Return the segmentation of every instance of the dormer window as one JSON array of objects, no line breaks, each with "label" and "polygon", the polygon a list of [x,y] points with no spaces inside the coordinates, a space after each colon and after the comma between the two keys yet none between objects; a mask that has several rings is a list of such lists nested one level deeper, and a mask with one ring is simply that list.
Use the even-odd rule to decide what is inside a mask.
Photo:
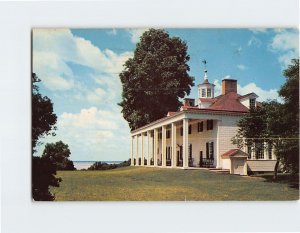
[{"label": "dormer window", "polygon": [[200,96],[205,97],[206,97],[206,89],[202,89],[202,95]]},{"label": "dormer window", "polygon": [[255,108],[255,99],[254,98],[250,98],[249,101],[249,108],[251,109]]}]

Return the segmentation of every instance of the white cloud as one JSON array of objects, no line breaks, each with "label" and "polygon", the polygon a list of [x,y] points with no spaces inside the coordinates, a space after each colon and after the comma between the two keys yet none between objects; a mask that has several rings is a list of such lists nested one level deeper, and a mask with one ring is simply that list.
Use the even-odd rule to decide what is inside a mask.
[{"label": "white cloud", "polygon": [[252,46],[260,47],[262,43],[261,40],[260,40],[257,38],[253,36],[252,36],[248,42],[247,44],[249,47]]},{"label": "white cloud", "polygon": [[277,89],[273,89],[265,90],[260,87],[259,87],[254,83],[249,83],[244,86],[242,86],[238,84],[237,88],[239,94],[244,95],[253,92],[259,96],[258,99],[258,101],[263,101],[276,99],[279,100],[278,95]]},{"label": "white cloud", "polygon": [[[81,109],[79,113],[69,113],[65,112],[58,116],[57,135],[54,137],[49,136],[42,140],[45,143],[61,140],[69,145],[71,152],[71,160],[122,160],[130,158],[129,149],[130,141],[129,128],[127,122],[119,117],[120,113],[118,108],[109,111],[105,110],[101,110],[95,107]],[[38,154],[41,154],[44,145],[39,147]]]},{"label": "white cloud", "polygon": [[262,33],[266,33],[268,31],[267,28],[250,28],[249,30],[253,32],[255,34]]},{"label": "white cloud", "polygon": [[[50,79],[53,77],[66,77],[66,79],[74,79],[74,75],[68,63],[73,63],[88,67],[95,70],[95,72],[102,73],[106,73],[112,76],[118,76],[122,69],[125,61],[129,58],[133,56],[133,52],[126,52],[119,54],[117,54],[111,50],[107,49],[101,51],[98,47],[94,46],[91,42],[83,38],[74,36],[69,29],[33,29],[33,71],[37,73],[38,76],[42,81]],[[60,90],[59,87],[55,89],[54,85],[48,86],[49,82],[41,82],[46,88]]]},{"label": "white cloud", "polygon": [[143,33],[147,30],[149,29],[147,28],[138,28],[134,29],[129,29],[127,30],[129,33],[131,37],[131,42],[135,44],[136,43],[140,41],[140,38]]},{"label": "white cloud", "polygon": [[[48,142],[52,142],[62,140],[70,146],[71,153],[71,159],[78,160],[121,160],[129,157],[129,133],[130,131],[127,123],[123,118],[120,108],[116,105],[120,101],[121,95],[121,83],[118,75],[122,71],[124,62],[134,54],[129,51],[118,54],[109,49],[101,50],[89,41],[80,37],[74,36],[70,30],[66,29],[60,29],[56,30],[48,29],[33,29],[33,72],[37,73],[38,77],[42,80],[41,84],[50,91],[49,96],[52,100],[54,96],[66,99],[72,104],[72,111],[61,113],[57,113],[58,117],[57,125],[58,129],[55,137],[47,137],[41,141]],[[82,67],[86,67],[88,71],[80,74],[73,72],[71,68],[74,64]],[[54,104],[64,110],[65,101],[57,101]],[[44,146],[41,146],[38,150],[40,155]],[[60,95],[56,95],[59,90]]]},{"label": "white cloud", "polygon": [[214,89],[214,93],[215,97],[219,95],[221,95],[222,91],[222,87],[220,82],[218,81],[220,80],[215,80],[214,82],[215,88]]},{"label": "white cloud", "polygon": [[115,121],[116,119],[116,115],[109,111],[102,110],[98,110],[96,107],[92,107],[88,109],[81,109],[80,113],[76,114],[68,113],[64,112],[60,117],[59,126],[65,127],[68,126],[72,128],[75,127],[85,128],[88,129],[92,128],[96,130],[100,130],[104,129],[113,130],[117,129],[118,127]]},{"label": "white cloud", "polygon": [[238,64],[240,65],[237,65],[237,68],[243,71],[244,70],[248,68],[244,65],[242,64]]},{"label": "white cloud", "polygon": [[44,80],[45,85],[51,90],[53,91],[58,90],[67,90],[71,89],[74,85],[74,81],[72,80],[67,80],[61,77],[55,77],[47,76],[47,79]]},{"label": "white cloud", "polygon": [[109,35],[113,35],[113,36],[117,35],[117,31],[114,27],[113,29],[108,31],[107,34]]},{"label": "white cloud", "polygon": [[279,54],[278,59],[279,62],[282,66],[284,68],[288,66],[293,58],[297,58],[299,55],[299,37],[298,30],[278,30],[276,34],[273,38],[270,44],[270,47],[272,51],[277,53]]}]

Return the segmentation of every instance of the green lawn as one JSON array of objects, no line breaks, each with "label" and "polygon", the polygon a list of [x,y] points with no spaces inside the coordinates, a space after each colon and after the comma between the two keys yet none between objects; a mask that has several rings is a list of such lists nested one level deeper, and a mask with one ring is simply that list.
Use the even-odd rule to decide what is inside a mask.
[{"label": "green lawn", "polygon": [[299,190],[293,187],[288,183],[284,182],[278,183],[273,183],[262,177],[244,177],[226,174],[218,174],[205,170],[191,170],[132,167],[125,167],[112,170],[102,171],[59,171],[57,175],[63,180],[58,188],[52,188],[51,190],[55,195],[57,201],[70,201],[72,200],[83,201],[157,201],[170,200],[174,201],[207,200],[299,200]]}]

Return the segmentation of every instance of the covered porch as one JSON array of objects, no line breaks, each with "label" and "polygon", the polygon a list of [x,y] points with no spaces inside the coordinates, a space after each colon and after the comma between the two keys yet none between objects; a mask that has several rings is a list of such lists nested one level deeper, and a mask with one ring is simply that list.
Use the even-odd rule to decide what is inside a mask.
[{"label": "covered porch", "polygon": [[175,116],[172,120],[167,120],[153,124],[132,132],[131,139],[131,166],[139,166],[181,168],[185,169],[194,168],[213,168],[220,167],[219,150],[219,137],[218,139],[219,126],[221,121],[216,115],[214,118],[203,115],[182,114],[181,119]]}]

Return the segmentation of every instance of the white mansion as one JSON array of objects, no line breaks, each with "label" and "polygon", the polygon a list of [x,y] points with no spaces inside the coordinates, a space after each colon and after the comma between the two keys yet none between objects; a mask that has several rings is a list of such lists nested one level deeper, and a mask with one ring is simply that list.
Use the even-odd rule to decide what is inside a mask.
[{"label": "white mansion", "polygon": [[254,93],[250,93],[246,95],[239,95],[237,92],[237,80],[231,79],[226,79],[222,80],[222,94],[218,96],[214,96],[214,85],[208,81],[207,71],[205,69],[204,79],[203,83],[198,85],[198,99],[185,98],[182,108],[177,112],[168,112],[165,117],[150,123],[131,132],[131,166],[138,166],[167,167],[188,169],[198,167],[203,167],[227,170],[232,174],[247,175],[247,171],[273,171],[276,160],[271,146],[256,150],[250,147],[239,150],[231,141],[238,131],[237,123],[248,110],[261,104],[256,100],[258,96]]}]

